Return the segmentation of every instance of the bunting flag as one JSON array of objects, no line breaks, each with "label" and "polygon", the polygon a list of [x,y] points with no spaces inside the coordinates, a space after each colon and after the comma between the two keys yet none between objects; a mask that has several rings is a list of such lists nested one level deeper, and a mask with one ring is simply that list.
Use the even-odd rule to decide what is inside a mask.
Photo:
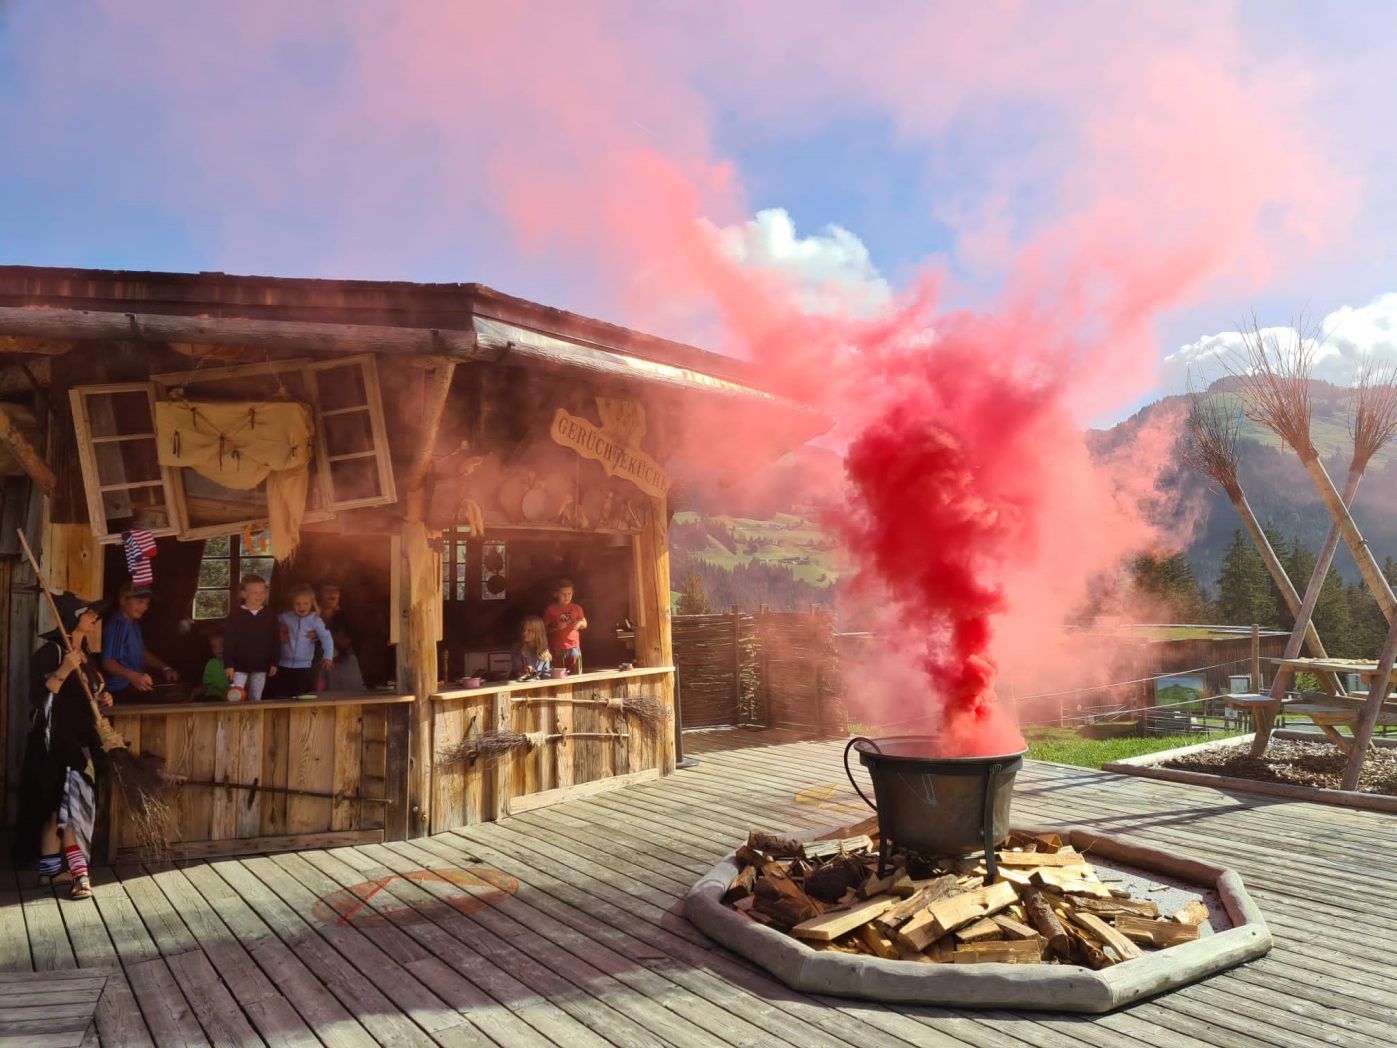
[{"label": "bunting flag", "polygon": [[133,584],[149,586],[153,581],[153,574],[150,561],[157,553],[155,539],[149,530],[133,530],[123,533],[123,541],[127,565]]}]

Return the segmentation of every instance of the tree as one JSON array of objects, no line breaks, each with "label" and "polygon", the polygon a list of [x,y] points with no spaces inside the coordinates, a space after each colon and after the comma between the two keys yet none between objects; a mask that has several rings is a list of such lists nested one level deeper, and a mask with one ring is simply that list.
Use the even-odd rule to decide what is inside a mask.
[{"label": "tree", "polygon": [[1220,624],[1243,625],[1257,624],[1272,627],[1279,625],[1275,617],[1276,608],[1271,579],[1259,554],[1241,530],[1234,530],[1232,541],[1225,554],[1216,586],[1215,617]]},{"label": "tree", "polygon": [[1141,594],[1153,597],[1163,606],[1169,618],[1175,622],[1199,622],[1204,618],[1205,603],[1191,568],[1182,552],[1167,556],[1140,554],[1132,563],[1131,573],[1136,590]]},{"label": "tree", "polygon": [[708,596],[702,580],[692,564],[684,578],[678,602],[678,613],[682,615],[703,615],[712,613]]}]

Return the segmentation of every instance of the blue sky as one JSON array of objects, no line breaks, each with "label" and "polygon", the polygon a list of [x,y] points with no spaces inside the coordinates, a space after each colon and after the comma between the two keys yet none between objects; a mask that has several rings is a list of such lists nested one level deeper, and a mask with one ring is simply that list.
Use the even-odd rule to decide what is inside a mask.
[{"label": "blue sky", "polygon": [[[765,209],[783,209],[814,251],[831,224],[852,232],[894,291],[927,265],[947,267],[963,295],[991,293],[1005,277],[1005,258],[1101,189],[1077,144],[1115,113],[1102,86],[1134,90],[1129,74],[1111,68],[1101,40],[1150,57],[1174,47],[1225,67],[1314,161],[1314,170],[1345,179],[1332,193],[1353,198],[1344,229],[1326,230],[1312,249],[1284,237],[1266,243],[1277,272],[1247,283],[1213,282],[1161,307],[1152,322],[1162,356],[1255,310],[1270,320],[1367,304],[1394,287],[1392,89],[1387,48],[1396,16],[1389,4],[1347,4],[1336,11],[1303,4],[1186,5],[1178,17],[1121,4],[1086,4],[1060,19],[1055,5],[994,5],[983,32],[952,5],[890,5],[876,15],[830,1],[800,20],[801,5],[645,5],[576,5],[577,27],[628,66],[618,79],[579,60],[544,91],[522,83],[557,64],[572,31],[549,5],[497,30],[518,61],[472,79],[482,34],[451,5],[181,5],[170,2],[0,0],[0,263],[114,268],[229,271],[301,276],[483,281],[510,292],[625,321],[617,271],[587,264],[583,230],[572,240],[529,239],[500,204],[500,162],[578,163],[580,187],[592,158],[568,155],[590,140],[657,147],[686,172],[730,164],[741,192],[697,217],[732,226]],[[982,56],[935,51],[962,30],[989,50]],[[413,67],[417,47],[425,57],[398,80],[372,68],[386,54]],[[1285,225],[1284,189],[1257,220]],[[1004,54],[1031,66],[1021,83],[997,50],[1008,27]],[[458,65],[433,36],[460,33]],[[581,119],[587,131],[569,146],[567,121]],[[1041,54],[1041,92],[1030,80]],[[608,110],[576,117],[590,103]]]}]

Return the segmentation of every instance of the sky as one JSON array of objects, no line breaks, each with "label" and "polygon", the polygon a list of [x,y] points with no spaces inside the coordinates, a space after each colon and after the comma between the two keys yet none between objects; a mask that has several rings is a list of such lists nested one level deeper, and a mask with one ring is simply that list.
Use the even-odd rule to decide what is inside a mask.
[{"label": "sky", "polygon": [[[973,4],[906,0],[580,0],[471,4],[449,0],[245,0],[233,5],[168,0],[0,0],[0,263],[420,281],[467,281],[750,359],[769,386],[816,405],[837,421],[826,441],[846,454],[840,488],[818,495],[857,572],[842,601],[863,601],[895,655],[868,685],[897,721],[911,695],[927,694],[961,752],[1009,752],[1018,738],[994,697],[1002,673],[1066,678],[1079,663],[1054,631],[1140,550],[1187,546],[1186,527],[1161,522],[1181,419],[1161,411],[1105,457],[1092,451],[1084,429],[1121,419],[1154,397],[1214,378],[1241,322],[1280,326],[1303,314],[1328,337],[1315,374],[1344,382],[1373,352],[1397,360],[1397,277],[1394,273],[1397,165],[1391,49],[1397,6],[1387,2],[988,0]],[[684,454],[729,475],[762,460],[776,412],[744,426],[686,403]]]},{"label": "sky", "polygon": [[[1347,338],[1333,375],[1372,345],[1397,353],[1393,227],[1397,166],[1389,124],[1396,93],[1388,66],[1397,8],[1387,3],[989,3],[967,13],[965,5],[725,2],[518,4],[484,14],[469,5],[431,2],[189,5],[166,0],[0,0],[0,263],[486,283],[515,294],[743,354],[742,337],[701,301],[657,303],[654,278],[674,240],[644,211],[671,207],[637,183],[634,166],[663,165],[689,221],[712,227],[728,250],[757,268],[784,273],[811,310],[832,294],[843,308],[876,313],[933,275],[942,301],[973,306],[1004,291],[1020,254],[1072,214],[1105,209],[1120,195],[1142,251],[1180,223],[1216,220],[1216,257],[1147,320],[1158,371],[1103,410],[1107,416],[1180,386],[1245,316],[1280,325],[1303,312]],[[1205,216],[1179,181],[1218,182],[1219,215]],[[1261,190],[1238,205],[1246,221],[1230,223],[1237,172]]]}]

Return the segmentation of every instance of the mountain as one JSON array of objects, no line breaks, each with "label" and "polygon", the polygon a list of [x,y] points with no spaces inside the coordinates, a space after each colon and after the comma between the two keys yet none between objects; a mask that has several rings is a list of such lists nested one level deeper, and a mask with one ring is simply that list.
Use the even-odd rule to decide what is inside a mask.
[{"label": "mountain", "polygon": [[[1297,537],[1311,550],[1319,548],[1332,521],[1297,456],[1264,426],[1244,418],[1235,378],[1225,378],[1213,383],[1203,395],[1239,416],[1238,472],[1245,496],[1259,520],[1273,523],[1288,542]],[[1176,495],[1167,528],[1177,537],[1197,578],[1209,585],[1217,578],[1225,549],[1242,521],[1224,493],[1183,465],[1179,454],[1180,469],[1164,479]],[[1353,516],[1381,563],[1385,555],[1397,555],[1397,450],[1391,444],[1375,456],[1364,477],[1353,508]],[[1311,381],[1312,438],[1336,487],[1343,489],[1352,445],[1348,427],[1350,391],[1319,381]],[[1156,401],[1110,429],[1088,432],[1088,443],[1094,452],[1104,453],[1123,445],[1161,412],[1186,411],[1187,397],[1172,396]],[[1356,581],[1359,573],[1351,556],[1341,547],[1334,564],[1347,580]]]}]

